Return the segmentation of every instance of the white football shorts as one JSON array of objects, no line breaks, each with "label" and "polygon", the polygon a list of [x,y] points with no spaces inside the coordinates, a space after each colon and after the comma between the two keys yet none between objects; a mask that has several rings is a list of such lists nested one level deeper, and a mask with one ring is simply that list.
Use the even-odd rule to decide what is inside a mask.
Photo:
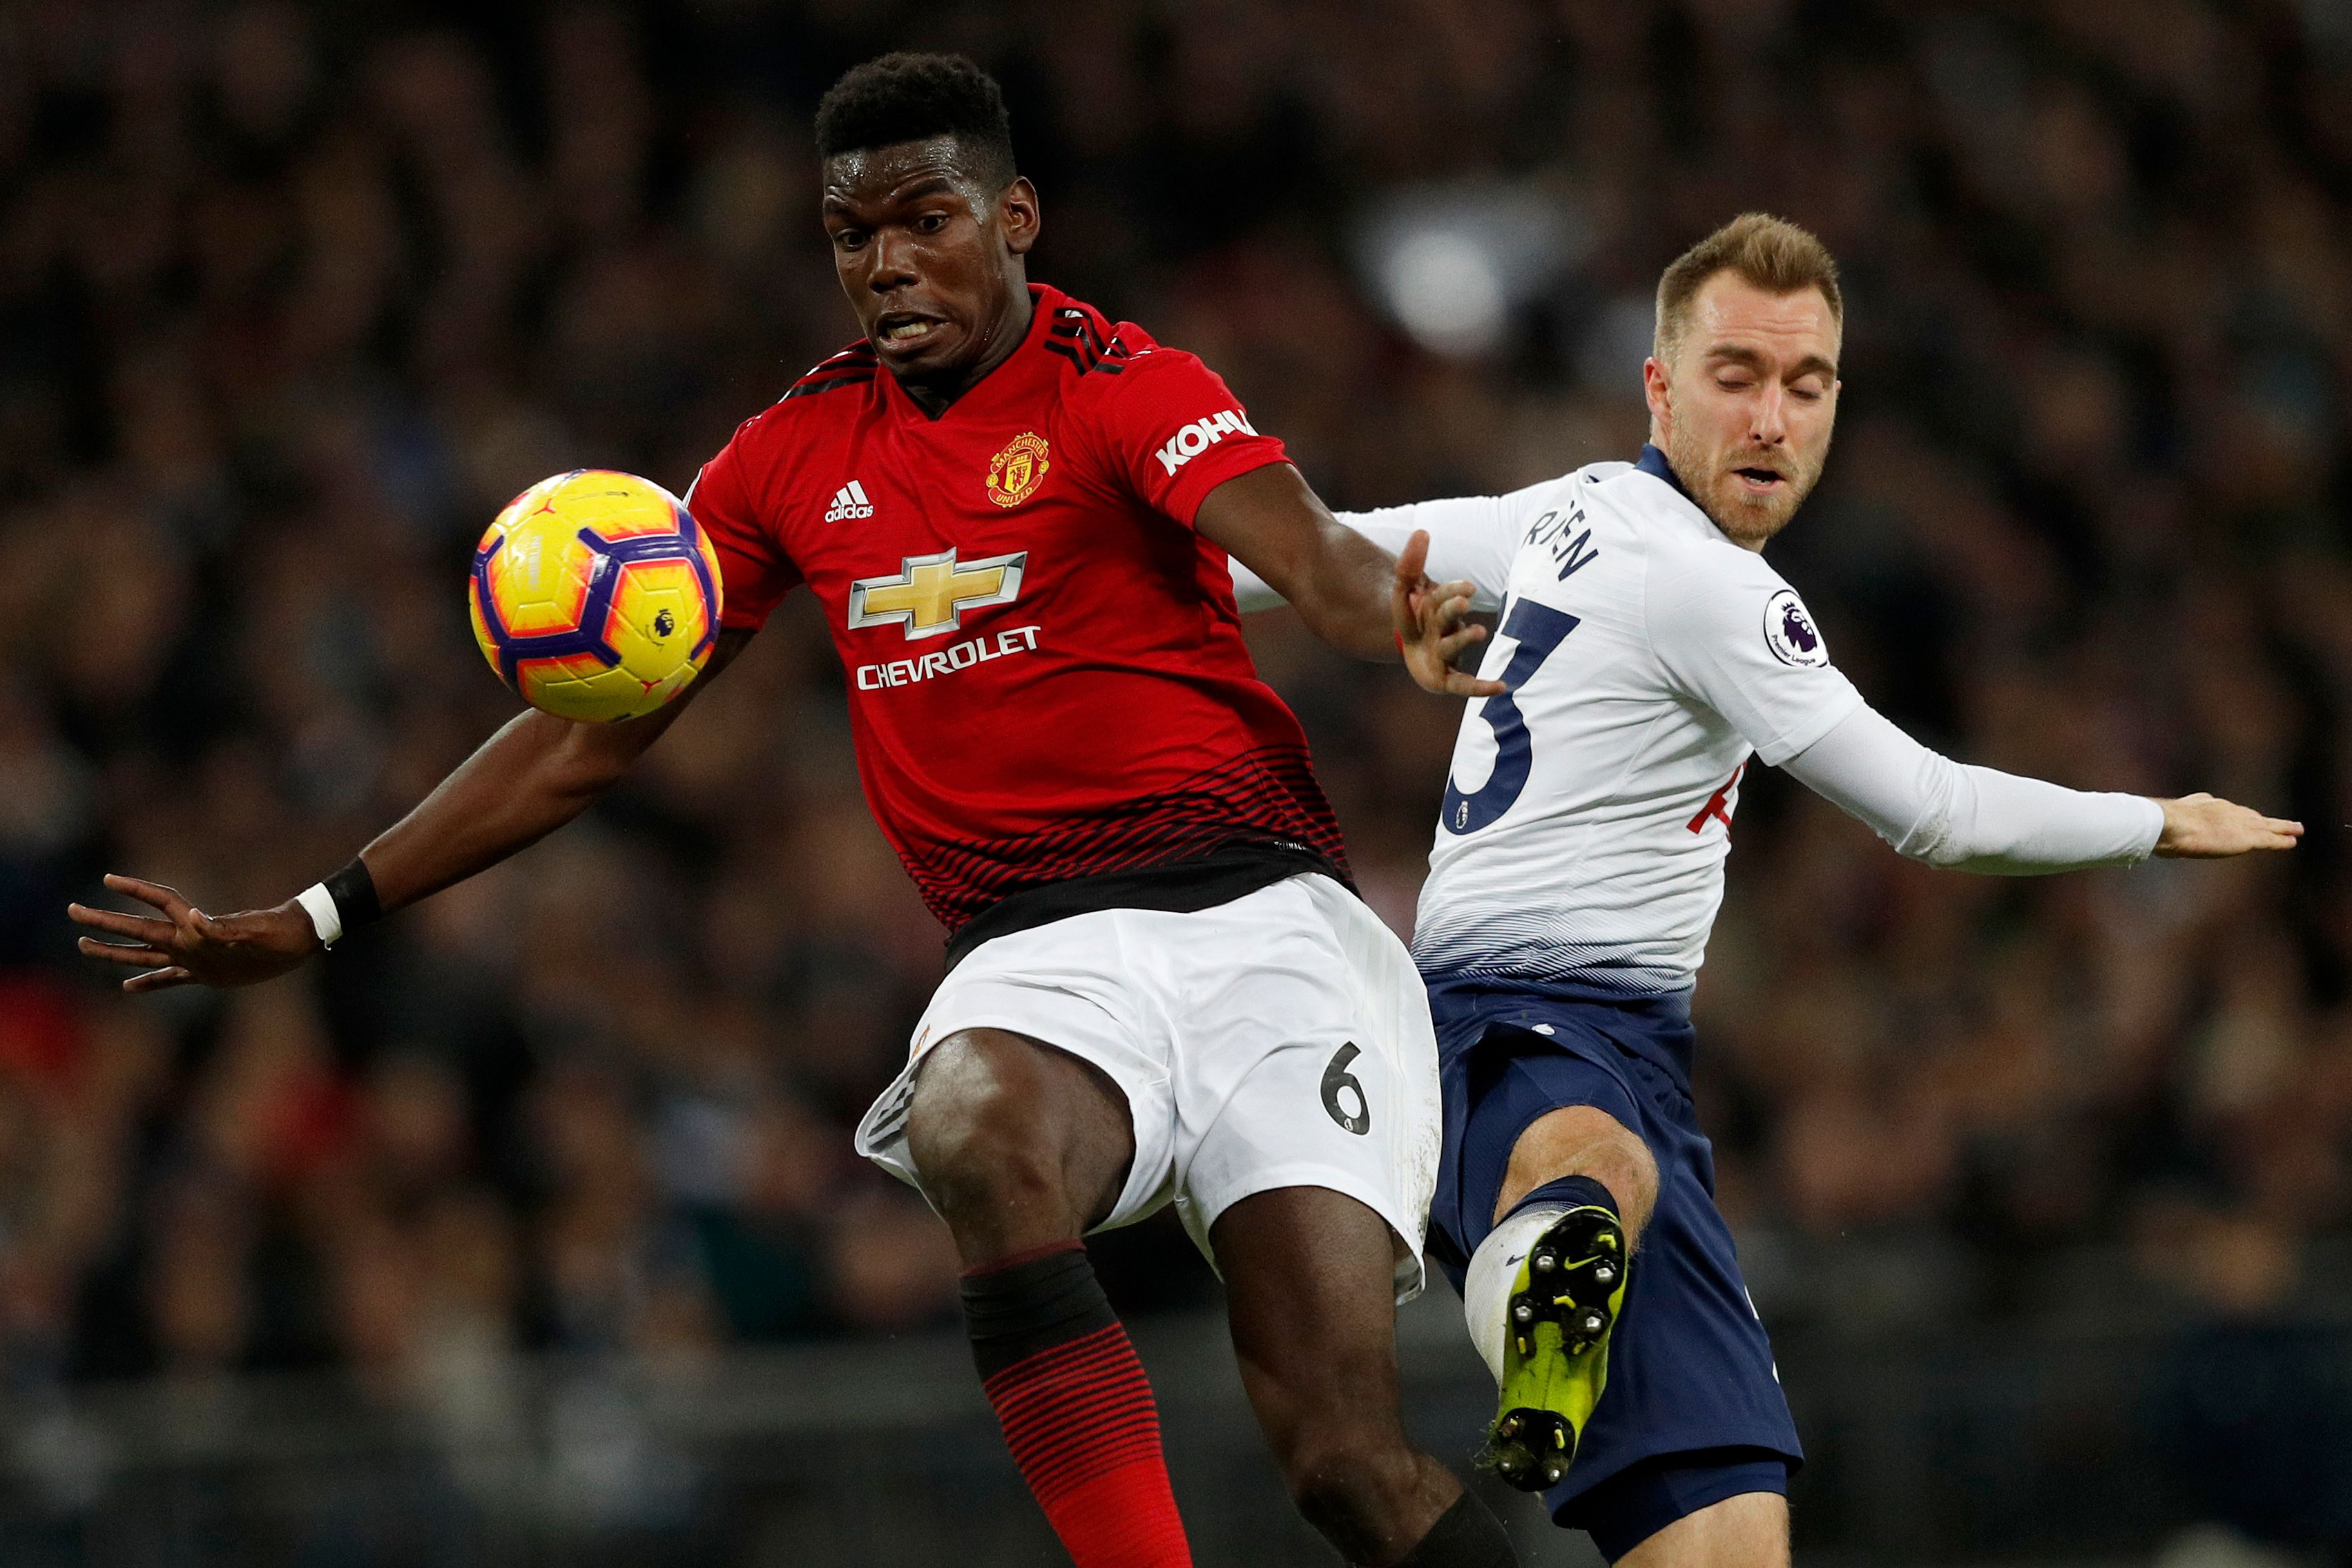
[{"label": "white football shorts", "polygon": [[1421,1252],[1443,1131],[1435,1041],[1425,991],[1407,949],[1365,904],[1329,877],[1305,873],[1197,913],[1112,908],[1078,915],[982,943],[944,980],[918,1025],[908,1064],[864,1117],[856,1135],[858,1152],[911,1184],[917,1183],[904,1133],[917,1073],[929,1046],[961,1030],[987,1027],[1027,1036],[1095,1065],[1118,1084],[1128,1103],[1137,1151],[1122,1194],[1101,1229],[1134,1223],[1172,1199],[1188,1231],[1214,1267],[1210,1228],[1230,1206],[1258,1192],[1307,1185],[1343,1193],[1373,1208],[1395,1233],[1397,1301],[1417,1295],[1423,1282]]}]

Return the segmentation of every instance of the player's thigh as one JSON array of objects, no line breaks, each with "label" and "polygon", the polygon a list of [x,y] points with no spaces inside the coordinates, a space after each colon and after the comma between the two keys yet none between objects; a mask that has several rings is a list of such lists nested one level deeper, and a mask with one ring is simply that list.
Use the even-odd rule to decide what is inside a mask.
[{"label": "player's thigh", "polygon": [[1274,1448],[1287,1458],[1309,1444],[1401,1440],[1394,1334],[1392,1231],[1387,1221],[1365,1204],[1327,1187],[1294,1186],[1260,1191],[1234,1204],[1220,1216],[1210,1232],[1214,1259],[1227,1284],[1230,1330],[1245,1387]]},{"label": "player's thigh", "polygon": [[1402,945],[1360,903],[1321,878],[1301,878],[1267,892],[1249,913],[1258,926],[1236,925],[1223,936],[1230,944],[1182,1023],[1171,1074],[1180,1127],[1175,1169],[1186,1224],[1214,1260],[1211,1231],[1226,1210],[1251,1196],[1278,1189],[1317,1187],[1350,1197],[1388,1227],[1391,1288],[1374,1293],[1383,1306],[1421,1288],[1421,1253],[1442,1128],[1434,1039],[1418,976]]},{"label": "player's thigh", "polygon": [[1785,1496],[1766,1490],[1736,1495],[1706,1506],[1662,1528],[1616,1561],[1615,1568],[1787,1568],[1790,1561],[1789,1511]]},{"label": "player's thigh", "polygon": [[[1484,1026],[1475,1042],[1451,1064],[1444,1092],[1453,1098],[1448,1123],[1458,1129],[1446,1149],[1447,1175],[1436,1220],[1449,1243],[1465,1259],[1475,1254],[1502,1214],[1536,1185],[1577,1172],[1565,1159],[1573,1150],[1554,1145],[1538,1129],[1559,1128],[1575,1134],[1601,1132],[1611,1144],[1618,1132],[1648,1154],[1651,1172],[1660,1167],[1636,1089],[1627,1079],[1622,1055],[1596,1036],[1543,1033],[1500,1022]],[[1632,1198],[1603,1178],[1622,1208]]]},{"label": "player's thigh", "polygon": [[1126,1183],[1136,1148],[1126,1097],[1104,1070],[1049,1043],[998,1028],[961,1030],[930,1048],[918,1066],[906,1126],[907,1145],[925,1193],[953,1227],[969,1264],[1079,1235],[1109,1216]]},{"label": "player's thigh", "polygon": [[1349,1562],[1392,1562],[1422,1539],[1459,1494],[1459,1484],[1445,1468],[1412,1448],[1400,1417],[1394,1337],[1392,1230],[1386,1219],[1352,1197],[1316,1186],[1259,1191],[1227,1208],[1212,1229],[1213,1246],[1227,1282],[1231,1332],[1244,1387],[1297,1505]]},{"label": "player's thigh", "polygon": [[949,1221],[969,1266],[1141,1217],[1171,1188],[1173,1111],[1168,1087],[1165,969],[1156,947],[1128,929],[1135,912],[1110,910],[1085,914],[984,942],[950,970],[918,1022],[908,1063],[868,1109],[856,1134],[858,1152],[921,1190]]}]

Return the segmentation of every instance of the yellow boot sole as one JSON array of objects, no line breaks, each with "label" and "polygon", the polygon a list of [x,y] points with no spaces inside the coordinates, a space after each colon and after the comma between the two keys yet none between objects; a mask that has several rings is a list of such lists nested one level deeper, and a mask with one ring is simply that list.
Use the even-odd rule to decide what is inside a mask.
[{"label": "yellow boot sole", "polygon": [[1542,1233],[1520,1264],[1508,1305],[1508,1324],[1498,1412],[1479,1462],[1508,1484],[1524,1490],[1541,1492],[1566,1477],[1580,1437],[1606,1384],[1608,1343],[1623,1301],[1628,1267],[1623,1232],[1615,1216],[1595,1206],[1566,1211]]}]

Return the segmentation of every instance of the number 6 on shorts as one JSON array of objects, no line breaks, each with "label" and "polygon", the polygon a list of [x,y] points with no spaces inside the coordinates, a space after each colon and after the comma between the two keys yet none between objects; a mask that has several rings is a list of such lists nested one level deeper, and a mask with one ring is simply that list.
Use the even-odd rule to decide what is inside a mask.
[{"label": "number 6 on shorts", "polygon": [[[1334,1121],[1347,1132],[1359,1135],[1368,1134],[1371,1124],[1370,1103],[1360,1081],[1348,1071],[1351,1063],[1361,1054],[1360,1046],[1351,1041],[1341,1046],[1324,1073],[1320,1084],[1322,1103]],[[1341,1096],[1343,1092],[1352,1096],[1356,1109],[1350,1113]]]}]

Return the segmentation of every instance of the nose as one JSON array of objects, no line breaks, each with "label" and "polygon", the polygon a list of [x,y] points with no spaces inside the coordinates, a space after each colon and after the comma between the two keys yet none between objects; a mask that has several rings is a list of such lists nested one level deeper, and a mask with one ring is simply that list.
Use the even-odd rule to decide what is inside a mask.
[{"label": "nose", "polygon": [[919,281],[910,263],[912,247],[887,229],[876,235],[867,254],[866,287],[877,295],[885,295]]},{"label": "nose", "polygon": [[1788,436],[1786,389],[1777,381],[1767,381],[1754,404],[1751,424],[1751,439],[1759,445],[1776,446],[1785,442]]}]

